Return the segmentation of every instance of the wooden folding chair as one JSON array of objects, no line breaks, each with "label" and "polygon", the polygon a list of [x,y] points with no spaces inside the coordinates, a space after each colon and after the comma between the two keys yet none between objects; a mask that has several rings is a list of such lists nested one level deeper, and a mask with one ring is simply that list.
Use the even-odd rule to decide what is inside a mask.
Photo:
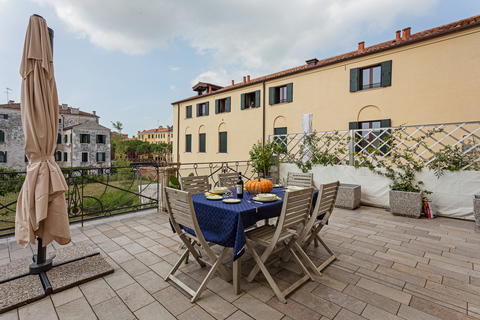
[{"label": "wooden folding chair", "polygon": [[[297,242],[298,236],[303,233],[311,210],[314,189],[311,187],[302,190],[287,192],[285,196],[281,214],[277,222],[277,226],[269,225],[265,225],[246,232],[246,244],[252,255],[256,263],[256,265],[250,273],[247,279],[250,283],[260,270],[261,270],[277,297],[281,302],[286,303],[285,297],[310,278],[314,280],[312,276],[300,259],[299,256],[305,260],[310,268],[316,273],[316,267],[308,257]],[[280,258],[275,259],[266,264],[267,259],[273,254],[283,250],[289,252],[302,270],[305,276],[290,286],[282,292],[278,287],[268,271],[267,266],[279,260]],[[260,257],[252,245],[252,241],[266,248]],[[299,255],[297,257],[296,251]]]},{"label": "wooden folding chair", "polygon": [[310,187],[314,186],[313,181],[313,173],[306,173],[292,172],[288,172],[286,186]]},{"label": "wooden folding chair", "polygon": [[182,177],[180,178],[181,188],[182,190],[191,192],[191,194],[196,194],[209,192],[210,188],[208,181],[208,176],[204,175],[205,176],[192,176]]},{"label": "wooden folding chair", "polygon": [[238,173],[234,172],[230,172],[232,173],[224,173],[218,174],[219,186],[222,187],[226,187],[230,189],[235,187],[236,186],[236,182],[238,178]]},{"label": "wooden folding chair", "polygon": [[[338,259],[334,253],[322,239],[319,233],[321,230],[327,223],[333,211],[340,183],[337,181],[329,184],[323,184],[320,186],[315,207],[305,229],[305,233],[300,235],[298,240],[304,250],[313,240],[315,243],[315,247],[318,247],[318,243],[319,241],[322,245],[331,256],[319,266],[315,268],[320,272],[332,262]],[[324,214],[322,219],[318,218]]]},{"label": "wooden folding chair", "polygon": [[[170,220],[174,229],[184,244],[186,248],[182,255],[166,277],[165,281],[170,279],[183,289],[192,297],[191,302],[196,302],[217,270],[218,270],[227,282],[230,282],[232,279],[221,263],[229,249],[226,246],[218,257],[210,247],[215,244],[206,241],[198,224],[193,205],[190,192],[183,191],[166,187],[165,191],[167,210],[170,216]],[[205,267],[207,264],[211,266],[210,270],[196,292],[174,275],[177,270],[190,252],[201,267]],[[202,259],[199,252],[195,248],[196,243],[201,246],[212,261],[211,263]],[[193,230],[195,235],[185,231],[183,227]]]}]

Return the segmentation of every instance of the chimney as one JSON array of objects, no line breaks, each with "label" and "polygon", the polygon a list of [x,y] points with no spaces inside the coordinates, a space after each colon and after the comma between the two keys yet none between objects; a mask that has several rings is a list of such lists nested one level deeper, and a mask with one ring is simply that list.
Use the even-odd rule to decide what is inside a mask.
[{"label": "chimney", "polygon": [[358,45],[358,51],[360,51],[364,50],[364,46],[365,42],[363,41],[361,42],[359,42]]},{"label": "chimney", "polygon": [[232,87],[234,84],[234,80],[232,80]]},{"label": "chimney", "polygon": [[247,83],[250,83],[250,75],[247,75]]},{"label": "chimney", "polygon": [[13,104],[16,102],[13,100],[8,100],[8,104],[11,105],[9,104]]},{"label": "chimney", "polygon": [[398,30],[396,32],[396,41],[400,41],[401,39],[401,32],[402,31]]},{"label": "chimney", "polygon": [[68,108],[68,104],[62,104],[62,110],[67,110]]},{"label": "chimney", "polygon": [[311,59],[304,61],[306,62],[308,67],[315,66],[316,64],[319,60],[315,58]]},{"label": "chimney", "polygon": [[93,115],[96,115],[96,111],[92,111]]},{"label": "chimney", "polygon": [[212,93],[212,88],[210,85],[208,88],[208,93]]},{"label": "chimney", "polygon": [[403,31],[402,41],[403,40],[408,40],[410,36],[410,32],[411,28],[409,26],[408,28],[404,28]]},{"label": "chimney", "polygon": [[79,114],[79,108],[73,108],[72,106],[71,110],[71,114]]},{"label": "chimney", "polygon": [[246,83],[246,77],[244,75],[243,79],[243,83]]}]

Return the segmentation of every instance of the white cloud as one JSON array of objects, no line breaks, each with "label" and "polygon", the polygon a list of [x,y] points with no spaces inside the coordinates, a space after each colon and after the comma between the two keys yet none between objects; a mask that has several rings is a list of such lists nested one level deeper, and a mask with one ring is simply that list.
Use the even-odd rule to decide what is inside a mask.
[{"label": "white cloud", "polygon": [[176,71],[180,70],[180,68],[178,67],[170,66],[170,70],[175,72]]},{"label": "white cloud", "polygon": [[[322,54],[335,47],[354,51],[357,42],[364,40],[360,38],[360,34],[376,34],[392,29],[392,40],[396,29],[395,22],[399,17],[407,15],[412,16],[426,15],[439,0],[405,0],[400,4],[394,0],[296,0],[266,0],[262,1],[252,0],[235,1],[213,0],[200,1],[188,0],[179,1],[157,0],[101,0],[34,0],[40,3],[53,5],[57,15],[80,37],[86,37],[97,46],[110,50],[119,50],[128,54],[144,54],[156,49],[167,49],[173,41],[184,40],[199,54],[213,54],[212,65],[216,71],[206,72],[202,75],[226,85],[232,78],[221,70],[226,69],[235,74],[238,70],[247,68],[252,71],[252,77],[302,64],[306,60],[314,57],[325,58]],[[208,81],[205,77],[201,81]]]},{"label": "white cloud", "polygon": [[173,91],[177,90],[176,89],[176,86],[174,85],[170,85],[169,88]]}]

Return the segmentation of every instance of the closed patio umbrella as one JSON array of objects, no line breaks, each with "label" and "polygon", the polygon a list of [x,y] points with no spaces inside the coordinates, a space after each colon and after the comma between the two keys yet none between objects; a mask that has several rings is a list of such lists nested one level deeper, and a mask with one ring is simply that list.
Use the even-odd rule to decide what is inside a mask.
[{"label": "closed patio umbrella", "polygon": [[54,74],[52,48],[46,21],[41,16],[33,15],[30,19],[26,34],[23,55],[19,72],[22,77],[21,94],[21,116],[25,140],[25,153],[29,161],[26,178],[19,195],[16,212],[15,231],[15,237],[18,244],[24,248],[30,243],[35,244],[35,235],[39,238],[39,248],[44,247],[54,240],[63,245],[71,241],[67,209],[65,199],[65,193],[68,189],[61,170],[55,161],[54,157],[59,125],[59,108],[57,92]]}]

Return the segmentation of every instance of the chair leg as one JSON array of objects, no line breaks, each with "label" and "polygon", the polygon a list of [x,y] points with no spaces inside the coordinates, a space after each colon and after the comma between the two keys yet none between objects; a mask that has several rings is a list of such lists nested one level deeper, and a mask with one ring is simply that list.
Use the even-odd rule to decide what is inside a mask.
[{"label": "chair leg", "polygon": [[247,238],[246,243],[246,244],[250,251],[257,265],[264,275],[267,281],[270,285],[280,302],[286,303],[286,300],[282,293],[266,268],[262,260],[258,255],[251,244],[250,243],[248,239]]},{"label": "chair leg", "polygon": [[[227,283],[228,282],[232,281],[232,278],[226,270],[223,265],[219,264],[218,269],[221,274]],[[217,262],[220,258],[216,256],[214,252],[212,251],[210,247],[206,247],[205,250],[205,251],[212,261],[213,263],[217,263]],[[225,248],[222,252],[222,255],[225,251]]]},{"label": "chair leg", "polygon": [[[253,280],[260,270],[260,266],[257,264],[256,264],[248,276],[247,279],[248,282],[252,282]],[[261,257],[262,265],[264,265],[264,263],[268,258],[271,254],[272,250],[271,248],[266,248]],[[250,245],[249,249],[252,250],[253,248],[254,247]]]},{"label": "chair leg", "polygon": [[206,277],[203,281],[199,288],[197,290],[194,296],[192,297],[191,302],[193,303],[197,301],[206,287],[208,283],[211,279],[219,267],[223,267],[221,264],[229,248],[227,247],[226,246],[211,268],[208,273]]},{"label": "chair leg", "polygon": [[184,259],[185,259],[188,254],[188,249],[186,249],[179,259],[170,271],[165,278],[165,282],[166,281],[170,278],[170,276],[174,274],[182,263]]},{"label": "chair leg", "polygon": [[[307,264],[307,268],[308,266],[317,276],[321,276],[321,274],[320,272],[315,265],[301,247],[298,243],[295,243],[294,247]],[[312,280],[314,280],[313,277]]]}]

